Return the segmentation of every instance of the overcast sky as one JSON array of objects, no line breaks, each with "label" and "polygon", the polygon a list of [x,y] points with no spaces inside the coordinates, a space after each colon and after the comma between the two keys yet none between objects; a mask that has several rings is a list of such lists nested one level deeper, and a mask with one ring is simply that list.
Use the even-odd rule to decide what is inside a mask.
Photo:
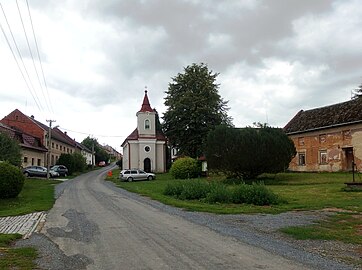
[{"label": "overcast sky", "polygon": [[[15,0],[0,0],[31,81],[28,89],[4,36],[0,31],[0,119],[16,108],[46,124],[46,119],[54,119],[61,129],[80,142],[88,135],[96,137],[101,144],[109,144],[119,151],[121,143],[136,127],[136,113],[141,107],[146,85],[151,105],[162,115],[165,110],[164,99],[168,84],[184,67],[193,63],[206,63],[211,71],[218,73],[219,93],[224,100],[229,100],[229,113],[235,126],[243,127],[256,122],[268,123],[273,126],[283,127],[298,111],[346,101],[351,98],[351,93],[362,81],[362,1],[293,0],[234,0],[223,1],[215,0],[111,0],[28,0],[29,6],[47,86],[45,88],[34,40],[26,0],[17,0],[21,17]],[[4,14],[0,9],[0,22],[27,81],[27,75],[12,39]],[[29,51],[22,24],[22,18],[31,49]]]}]

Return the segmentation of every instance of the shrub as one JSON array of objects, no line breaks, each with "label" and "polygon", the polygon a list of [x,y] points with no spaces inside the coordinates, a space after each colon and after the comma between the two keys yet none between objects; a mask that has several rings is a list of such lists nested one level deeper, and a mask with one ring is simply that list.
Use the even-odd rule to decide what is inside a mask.
[{"label": "shrub", "polygon": [[0,198],[14,198],[18,196],[22,189],[24,184],[25,178],[21,170],[17,167],[6,162],[0,162]]},{"label": "shrub", "polygon": [[180,199],[185,200],[197,200],[202,199],[206,197],[208,192],[209,192],[209,184],[206,182],[199,180],[190,180],[192,181],[187,182],[182,185],[182,191],[179,197]]},{"label": "shrub", "polygon": [[243,184],[239,186],[234,190],[232,198],[233,198],[233,202],[238,204],[242,203],[258,205],[266,205],[279,204],[282,200],[275,194],[270,190],[265,187],[264,184],[256,183],[251,184],[253,185],[249,185]]},{"label": "shrub", "polygon": [[196,160],[192,158],[188,157],[184,157],[176,160],[172,165],[170,172],[174,178],[179,179],[181,179],[194,178],[198,176],[199,168]]},{"label": "shrub", "polygon": [[232,200],[232,193],[228,190],[227,186],[221,183],[215,182],[214,182],[210,184],[210,191],[207,195],[206,197],[206,201],[209,203],[230,203]]},{"label": "shrub", "polygon": [[168,183],[163,193],[164,195],[173,196],[178,198],[181,194],[183,190],[183,183],[175,182],[177,183]]},{"label": "shrub", "polygon": [[0,132],[0,161],[6,161],[15,166],[20,166],[21,164],[21,149],[17,141],[11,138],[6,134]]}]

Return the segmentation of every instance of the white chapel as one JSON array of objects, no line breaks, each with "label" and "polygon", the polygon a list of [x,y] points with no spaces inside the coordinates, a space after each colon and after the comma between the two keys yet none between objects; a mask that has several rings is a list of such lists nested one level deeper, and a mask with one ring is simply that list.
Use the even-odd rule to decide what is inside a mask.
[{"label": "white chapel", "polygon": [[146,89],[141,109],[137,113],[137,127],[125,140],[122,144],[123,150],[123,169],[131,169],[136,168],[141,169],[147,172],[166,172],[166,138],[163,133],[157,122],[158,121],[157,112],[156,110],[151,108]]}]

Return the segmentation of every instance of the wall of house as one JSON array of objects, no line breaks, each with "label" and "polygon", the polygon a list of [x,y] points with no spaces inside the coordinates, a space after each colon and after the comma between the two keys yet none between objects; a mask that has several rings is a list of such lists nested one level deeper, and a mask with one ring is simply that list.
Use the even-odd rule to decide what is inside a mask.
[{"label": "wall of house", "polygon": [[[139,158],[138,162],[138,166],[137,168],[144,170],[144,161],[147,157],[148,158],[151,160],[151,171],[154,172],[158,169],[155,167],[156,163],[156,139],[151,140],[141,140],[140,138],[139,142],[139,146],[138,150],[139,152],[138,154]],[[148,147],[149,147],[149,152],[146,152],[145,148]]]},{"label": "wall of house", "polygon": [[52,138],[51,144],[52,142],[51,149],[50,158],[50,162],[51,166],[56,164],[61,154],[71,154],[75,152],[75,147],[73,146],[71,146],[60,141],[53,139]]},{"label": "wall of house", "polygon": [[25,167],[34,165],[41,166],[45,166],[45,158],[46,152],[42,152],[36,151],[30,149],[24,148],[21,149],[22,159],[22,167],[25,168]]},{"label": "wall of house", "polygon": [[362,127],[361,123],[356,125],[352,125],[334,128],[325,129],[317,131],[301,133],[302,134],[288,135],[293,141],[297,151],[297,155],[293,159],[288,168],[293,171],[325,171],[329,172],[342,171],[348,171],[352,169],[351,164],[353,159],[357,167],[357,170],[362,171]]}]

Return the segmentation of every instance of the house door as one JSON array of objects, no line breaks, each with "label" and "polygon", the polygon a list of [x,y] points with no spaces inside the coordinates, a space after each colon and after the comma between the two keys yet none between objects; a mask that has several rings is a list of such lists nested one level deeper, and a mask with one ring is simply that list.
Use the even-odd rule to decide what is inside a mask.
[{"label": "house door", "polygon": [[346,171],[352,171],[352,166],[354,165],[352,165],[354,160],[353,149],[352,147],[348,148],[344,148],[345,152],[346,162],[345,160]]},{"label": "house door", "polygon": [[149,173],[150,171],[151,173],[151,160],[149,158],[145,158],[144,161],[144,171]]}]

